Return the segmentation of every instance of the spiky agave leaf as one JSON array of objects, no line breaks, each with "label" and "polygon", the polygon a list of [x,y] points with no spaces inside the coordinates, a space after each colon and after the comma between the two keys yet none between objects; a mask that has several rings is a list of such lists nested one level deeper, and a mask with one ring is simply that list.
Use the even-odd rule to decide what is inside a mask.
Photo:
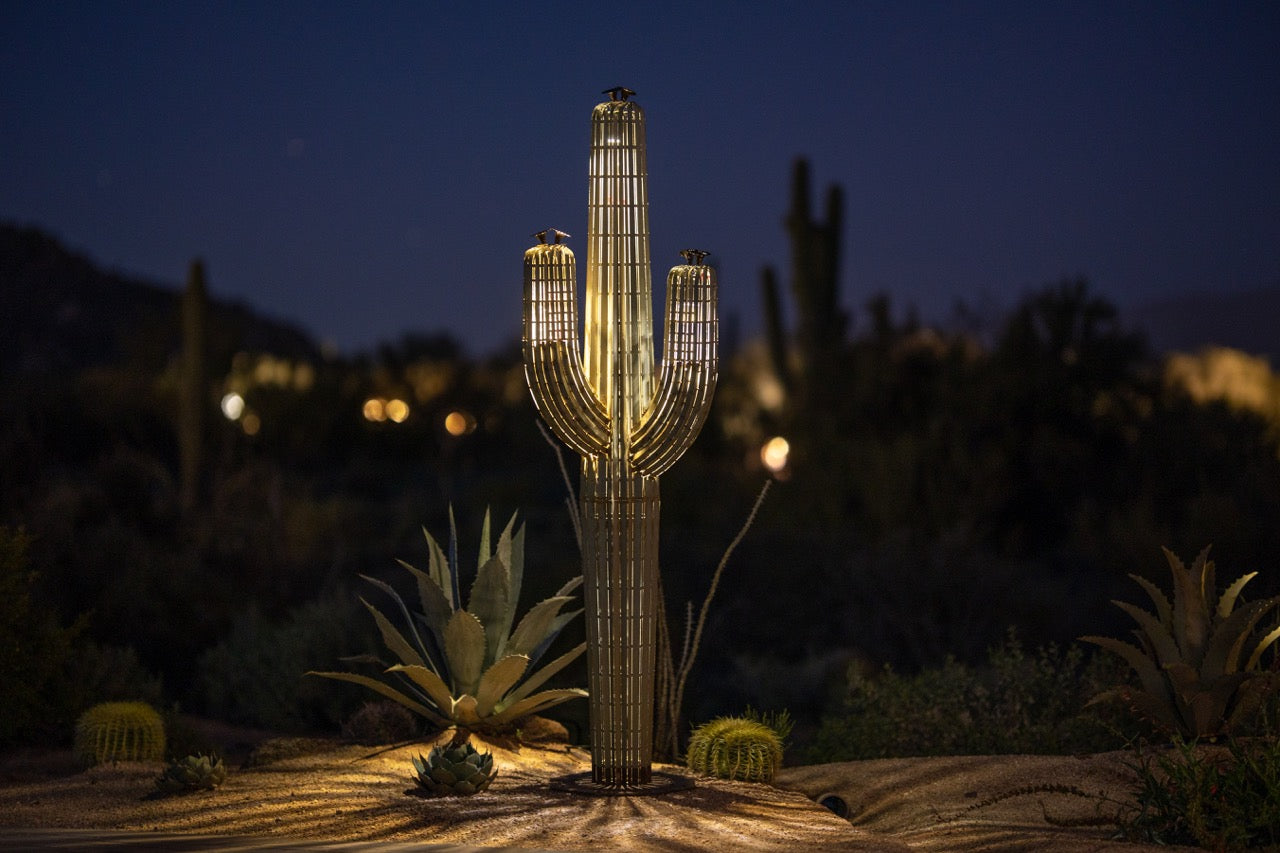
[{"label": "spiky agave leaf", "polygon": [[424,667],[428,666],[427,659],[407,641],[399,631],[381,612],[362,597],[358,599],[374,618],[381,635],[384,645],[403,662]]},{"label": "spiky agave leaf", "polygon": [[516,527],[517,514],[513,514],[499,537],[496,554],[507,568],[508,574],[509,603],[506,614],[498,627],[500,638],[496,656],[502,657],[509,653],[504,646],[515,623],[515,618],[522,587],[524,560],[524,526]]},{"label": "spiky agave leaf", "polygon": [[1280,626],[1271,631],[1261,639],[1246,663],[1245,669],[1251,671],[1257,669],[1261,656],[1265,651],[1269,647],[1280,638]]},{"label": "spiky agave leaf", "polygon": [[[403,599],[395,589],[383,580],[360,573],[359,577],[381,590],[395,602],[406,622],[412,622],[409,610]],[[419,649],[425,652],[425,648],[411,623],[410,628]]]},{"label": "spiky agave leaf", "polygon": [[1252,634],[1254,627],[1263,614],[1278,603],[1280,599],[1269,599],[1250,603],[1237,610],[1217,625],[1205,654],[1201,668],[1203,677],[1209,679],[1239,671],[1239,660],[1244,643]]},{"label": "spiky agave leaf", "polygon": [[1142,576],[1130,573],[1129,577],[1142,586],[1156,607],[1156,614],[1161,624],[1166,626],[1172,632],[1172,608],[1168,599],[1156,585]]},{"label": "spiky agave leaf", "polygon": [[1204,593],[1205,570],[1208,548],[1202,551],[1189,570],[1177,556],[1165,547],[1164,552],[1170,567],[1174,582],[1173,617],[1174,634],[1184,659],[1199,658],[1207,640],[1210,624],[1210,617]]},{"label": "spiky agave leaf", "polygon": [[450,535],[447,566],[451,589],[451,601],[455,610],[463,607],[460,591],[459,580],[458,539],[456,521],[451,503],[448,510]]},{"label": "spiky agave leaf", "polygon": [[1130,615],[1138,624],[1144,638],[1154,653],[1158,664],[1167,665],[1182,660],[1177,644],[1165,625],[1160,622],[1155,616],[1140,608],[1122,601],[1111,601],[1114,605]]},{"label": "spiky agave leaf", "polygon": [[421,571],[404,560],[396,561],[414,577],[422,612],[418,614],[420,622],[424,623],[439,645],[443,646],[443,629],[448,620],[452,616],[453,610],[449,603],[441,586],[430,573]]},{"label": "spiky agave leaf", "polygon": [[573,600],[567,596],[557,596],[543,600],[528,611],[512,633],[505,647],[508,654],[522,654],[532,657],[532,652],[548,636],[556,619],[564,605]]},{"label": "spiky agave leaf", "polygon": [[358,673],[323,671],[308,671],[306,675],[322,677],[353,683],[366,687],[422,716],[438,727],[447,727],[452,724],[447,715],[440,713],[424,704],[411,698],[400,691],[382,681]]},{"label": "spiky agave leaf", "polygon": [[1242,576],[1231,584],[1219,600],[1216,610],[1218,617],[1225,618],[1233,611],[1237,599],[1244,586],[1257,575],[1256,571]]},{"label": "spiky agave leaf", "polygon": [[543,691],[524,698],[496,713],[490,718],[496,725],[503,725],[511,723],[530,715],[538,713],[557,704],[576,698],[584,698],[588,695],[586,691],[580,688],[564,688]]},{"label": "spiky agave leaf", "polygon": [[387,668],[386,672],[401,672],[423,691],[426,695],[443,713],[446,717],[450,715],[454,700],[453,693],[445,682],[432,670],[420,666],[399,664]]},{"label": "spiky agave leaf", "polygon": [[1136,673],[1145,693],[1155,698],[1162,698],[1166,704],[1172,704],[1173,697],[1168,684],[1161,670],[1151,658],[1141,650],[1131,644],[1113,638],[1097,636],[1082,636],[1080,640],[1097,645],[1120,656]]},{"label": "spiky agave leaf", "polygon": [[509,692],[524,674],[529,664],[528,656],[520,655],[509,655],[495,663],[484,672],[480,679],[476,695],[476,714],[483,718],[491,715],[499,701]]},{"label": "spiky agave leaf", "polygon": [[456,694],[474,694],[483,668],[486,643],[484,629],[479,619],[466,610],[455,611],[445,629],[445,647],[450,671],[453,677],[452,688]]},{"label": "spiky agave leaf", "polygon": [[[527,697],[553,676],[584,653],[586,648],[586,643],[584,642],[529,675],[523,682],[500,701],[497,707],[500,711],[507,706],[520,701]],[[583,691],[581,695],[585,696],[587,692]]]},{"label": "spiky agave leaf", "polygon": [[507,568],[495,554],[480,566],[470,591],[467,610],[476,617],[484,628],[485,642],[483,665],[488,667],[494,663],[505,638],[502,634],[508,611],[510,594]]}]

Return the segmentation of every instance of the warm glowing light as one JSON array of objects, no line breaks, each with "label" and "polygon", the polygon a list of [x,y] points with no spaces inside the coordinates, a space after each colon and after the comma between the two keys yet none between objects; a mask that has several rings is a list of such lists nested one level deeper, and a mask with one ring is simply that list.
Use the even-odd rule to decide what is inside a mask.
[{"label": "warm glowing light", "polygon": [[251,436],[256,435],[259,431],[261,427],[261,422],[259,416],[255,413],[251,411],[245,414],[241,421],[242,428],[245,434]]},{"label": "warm glowing light", "polygon": [[237,393],[233,392],[225,395],[221,401],[221,409],[225,417],[230,420],[238,420],[244,412],[245,406],[245,402],[242,396]]},{"label": "warm glowing light", "polygon": [[404,401],[400,399],[390,399],[385,405],[384,409],[386,418],[396,423],[402,423],[408,418],[410,410],[408,404]]},{"label": "warm glowing light", "polygon": [[476,427],[476,419],[468,413],[456,410],[449,413],[445,418],[444,425],[447,432],[451,435],[456,436],[460,436],[471,433]]},{"label": "warm glowing light", "polygon": [[778,436],[772,438],[763,445],[760,454],[762,462],[771,472],[776,473],[780,472],[786,468],[790,450],[789,444],[785,438]]},{"label": "warm glowing light", "polygon": [[382,398],[371,398],[366,400],[363,406],[363,415],[366,420],[373,422],[381,422],[387,420],[386,405],[386,401]]}]

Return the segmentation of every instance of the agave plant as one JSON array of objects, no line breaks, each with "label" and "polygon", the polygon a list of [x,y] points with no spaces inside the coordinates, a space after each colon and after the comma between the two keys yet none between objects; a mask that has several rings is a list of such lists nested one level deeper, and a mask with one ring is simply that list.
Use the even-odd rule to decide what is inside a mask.
[{"label": "agave plant", "polygon": [[188,791],[215,789],[225,781],[227,774],[226,768],[221,759],[216,756],[199,753],[172,760],[155,782],[158,791],[164,793],[178,793]]},{"label": "agave plant", "polygon": [[583,577],[571,579],[554,596],[534,605],[518,623],[514,623],[523,574],[524,531],[514,514],[491,550],[490,515],[486,512],[480,539],[478,568],[465,609],[460,592],[456,526],[450,510],[450,545],[447,554],[424,527],[430,567],[425,573],[406,562],[398,561],[414,577],[421,610],[412,614],[401,596],[386,582],[362,575],[396,603],[407,627],[402,632],[377,608],[361,599],[377,623],[384,645],[399,661],[390,665],[375,657],[361,656],[343,660],[376,663],[383,667],[382,679],[349,672],[312,672],[308,674],[360,684],[408,708],[440,728],[457,727],[456,741],[465,741],[468,732],[500,733],[522,718],[587,693],[579,688],[537,690],[551,677],[583,653],[584,643],[537,669],[538,662],[567,623],[582,611],[561,612]]},{"label": "agave plant", "polygon": [[459,745],[435,746],[425,760],[421,755],[412,759],[415,781],[425,793],[436,796],[468,796],[485,790],[498,775],[491,753],[478,751],[469,742]]},{"label": "agave plant", "polygon": [[1280,637],[1280,626],[1254,641],[1256,625],[1267,612],[1280,604],[1280,596],[1237,605],[1242,589],[1257,573],[1242,575],[1219,596],[1215,583],[1215,567],[1205,548],[1188,569],[1169,549],[1163,549],[1173,576],[1172,603],[1153,583],[1137,575],[1130,576],[1145,589],[1155,606],[1155,615],[1127,602],[1112,602],[1134,618],[1141,647],[1113,638],[1090,636],[1080,638],[1120,655],[1137,674],[1141,687],[1121,686],[1102,692],[1089,702],[1120,701],[1164,730],[1195,738],[1212,738],[1226,733],[1253,714],[1268,691],[1276,686],[1276,674],[1260,670],[1261,654]]}]

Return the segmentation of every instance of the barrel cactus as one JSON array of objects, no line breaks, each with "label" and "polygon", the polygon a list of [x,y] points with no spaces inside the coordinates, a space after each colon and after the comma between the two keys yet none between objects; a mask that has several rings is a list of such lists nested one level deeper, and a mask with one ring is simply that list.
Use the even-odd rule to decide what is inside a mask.
[{"label": "barrel cactus", "polygon": [[166,742],[163,719],[155,709],[143,702],[110,702],[92,706],[77,719],[74,736],[74,751],[81,760],[90,765],[116,761],[159,761],[163,759]]},{"label": "barrel cactus", "polygon": [[686,758],[687,765],[693,771],[726,779],[755,782],[770,782],[782,762],[783,750],[782,743],[777,731],[760,721],[739,717],[721,717],[697,727],[691,735]]},{"label": "barrel cactus", "polygon": [[468,742],[458,745],[435,746],[425,760],[420,754],[412,760],[415,771],[415,780],[425,793],[435,796],[463,796],[475,794],[486,789],[498,774],[490,752],[480,752]]},{"label": "barrel cactus", "polygon": [[190,791],[215,789],[225,781],[227,773],[225,765],[219,757],[201,754],[196,754],[173,760],[156,780],[156,788],[163,793],[180,793]]}]

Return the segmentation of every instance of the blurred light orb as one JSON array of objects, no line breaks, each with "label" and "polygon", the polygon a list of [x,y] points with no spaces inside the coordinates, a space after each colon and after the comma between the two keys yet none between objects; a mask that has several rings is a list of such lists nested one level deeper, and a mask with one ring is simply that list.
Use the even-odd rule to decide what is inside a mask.
[{"label": "blurred light orb", "polygon": [[243,415],[245,407],[245,402],[242,396],[234,391],[225,395],[220,402],[221,411],[228,420],[237,420]]},{"label": "blurred light orb", "polygon": [[760,453],[761,460],[767,469],[776,474],[784,470],[787,466],[790,449],[789,444],[786,439],[780,436],[774,436],[762,446]]},{"label": "blurred light orb", "polygon": [[386,401],[382,398],[371,398],[366,400],[363,406],[363,415],[366,420],[373,422],[382,422],[387,419],[386,406]]},{"label": "blurred light orb", "polygon": [[241,421],[242,428],[245,434],[249,436],[255,435],[260,431],[261,425],[261,421],[259,417],[256,413],[250,411],[246,413]]},{"label": "blurred light orb", "polygon": [[408,418],[410,411],[408,404],[402,400],[397,398],[387,401],[384,407],[385,417],[389,420],[395,423],[402,423]]},{"label": "blurred light orb", "polygon": [[456,410],[449,413],[446,417],[444,423],[445,429],[450,435],[457,436],[461,436],[473,432],[476,427],[476,419],[471,415],[463,411]]}]

